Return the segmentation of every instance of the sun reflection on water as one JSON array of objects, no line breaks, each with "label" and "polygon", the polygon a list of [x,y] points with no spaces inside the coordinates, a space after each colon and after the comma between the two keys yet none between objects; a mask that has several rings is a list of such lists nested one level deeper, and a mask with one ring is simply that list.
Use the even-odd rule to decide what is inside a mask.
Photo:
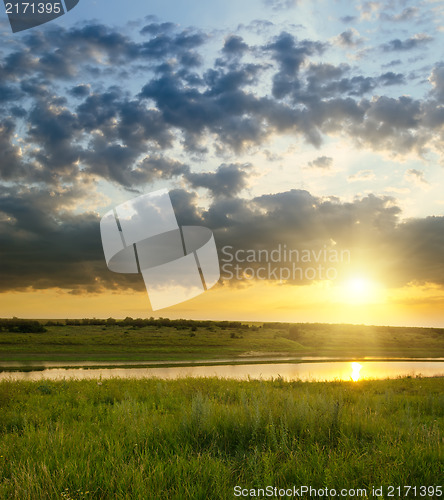
[{"label": "sun reflection on water", "polygon": [[362,365],[356,362],[352,362],[351,365],[352,369],[352,373],[351,376],[352,380],[356,382],[357,381],[361,378],[360,371],[362,369]]}]

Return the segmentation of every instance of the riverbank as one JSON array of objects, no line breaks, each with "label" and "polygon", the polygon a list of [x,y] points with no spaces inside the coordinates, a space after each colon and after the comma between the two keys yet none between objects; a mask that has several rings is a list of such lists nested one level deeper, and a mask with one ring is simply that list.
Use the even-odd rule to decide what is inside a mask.
[{"label": "riverbank", "polygon": [[47,332],[31,332],[27,333],[0,331],[0,369],[14,362],[20,366],[30,364],[53,362],[61,366],[73,366],[77,363],[89,364],[106,363],[110,366],[120,362],[131,362],[143,365],[160,362],[198,362],[205,359],[205,364],[225,359],[231,362],[267,361],[278,358],[280,362],[286,359],[320,357],[350,359],[379,358],[383,359],[444,357],[444,330],[436,328],[411,328],[352,325],[300,324],[283,324],[278,323],[226,326],[222,323],[208,322],[207,326],[189,325],[171,321],[169,326],[148,325],[142,326],[116,325],[64,325],[46,326]]},{"label": "riverbank", "polygon": [[0,499],[141,499],[234,498],[234,486],[247,488],[272,486],[284,488],[303,485],[319,488],[371,488],[375,486],[437,486],[441,477],[442,458],[440,448],[442,440],[444,408],[444,382],[442,378],[320,383],[286,382],[281,379],[248,382],[214,379],[192,379],[168,380],[125,380],[38,382],[0,382]]}]

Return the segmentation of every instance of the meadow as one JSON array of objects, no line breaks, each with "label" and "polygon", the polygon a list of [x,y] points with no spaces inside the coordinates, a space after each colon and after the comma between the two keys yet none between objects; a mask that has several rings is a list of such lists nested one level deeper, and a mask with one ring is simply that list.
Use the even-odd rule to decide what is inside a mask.
[{"label": "meadow", "polygon": [[[237,381],[211,378],[164,381],[155,379],[127,380],[36,382],[0,382],[0,498],[10,500],[71,499],[163,499],[233,499],[235,485],[250,489],[271,486],[282,488],[305,485],[315,488],[356,489],[384,486],[382,498],[388,498],[388,486],[439,486],[442,480],[443,462],[444,379],[410,378],[376,381],[318,383],[273,381]],[[440,498],[431,493],[427,498]]]},{"label": "meadow", "polygon": [[64,364],[74,361],[104,361],[108,362],[121,361],[141,362],[158,361],[216,360],[223,358],[246,360],[251,357],[270,356],[335,356],[353,358],[368,356],[391,358],[402,357],[444,357],[444,329],[353,325],[265,323],[196,322],[181,320],[154,321],[126,319],[118,323],[105,320],[103,324],[88,324],[91,320],[79,321],[75,324],[44,322],[46,331],[36,332],[8,331],[5,327],[0,332],[0,368],[3,361],[13,361],[23,365],[33,362],[55,361]]}]

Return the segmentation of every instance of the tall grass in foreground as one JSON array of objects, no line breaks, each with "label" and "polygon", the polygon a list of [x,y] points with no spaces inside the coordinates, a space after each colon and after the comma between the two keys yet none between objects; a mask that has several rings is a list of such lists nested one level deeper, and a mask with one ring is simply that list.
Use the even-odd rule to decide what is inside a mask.
[{"label": "tall grass in foreground", "polygon": [[234,498],[233,487],[237,484],[247,488],[272,486],[285,487],[305,485],[320,488],[370,488],[374,485],[438,485],[442,479],[443,455],[444,379],[401,379],[389,381],[374,381],[321,383],[285,382],[281,380],[244,382],[218,379],[188,379],[170,381],[113,379],[100,381],[18,382],[0,382],[0,499],[57,499],[217,499]]}]

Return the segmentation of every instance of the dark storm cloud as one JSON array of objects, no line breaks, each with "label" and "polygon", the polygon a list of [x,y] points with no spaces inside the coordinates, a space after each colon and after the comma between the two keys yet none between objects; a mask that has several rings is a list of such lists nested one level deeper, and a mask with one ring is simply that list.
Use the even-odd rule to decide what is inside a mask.
[{"label": "dark storm cloud", "polygon": [[[213,229],[221,246],[230,244],[243,248],[275,248],[279,243],[283,244],[306,247],[313,245],[323,244],[331,238],[342,246],[351,245],[358,234],[377,233],[395,224],[400,211],[398,207],[390,206],[391,199],[370,196],[351,203],[343,203],[333,198],[324,200],[302,190],[290,190],[290,191],[256,197],[250,200],[237,198],[215,200],[209,209],[202,213],[203,222]],[[357,224],[358,219],[362,225]]]},{"label": "dark storm cloud", "polygon": [[16,144],[14,140],[15,131],[15,125],[14,121],[10,119],[5,119],[0,124],[0,148],[1,152],[0,159],[0,176],[3,180],[10,181],[14,180],[18,177],[23,176],[27,166],[23,162],[22,154],[20,146]]},{"label": "dark storm cloud", "polygon": [[[287,135],[317,147],[331,134],[349,137],[364,149],[388,151],[393,154],[420,153],[437,142],[444,120],[444,71],[441,62],[435,65],[430,76],[430,92],[423,98],[384,96],[384,86],[404,85],[406,77],[399,73],[366,74],[364,70],[345,64],[320,63],[318,59],[330,46],[313,40],[300,40],[286,32],[259,46],[248,46],[240,36],[231,35],[224,41],[216,61],[203,67],[202,46],[208,38],[203,33],[153,23],[144,27],[141,42],[98,23],[67,29],[55,26],[21,37],[22,48],[5,54],[0,65],[1,88],[0,176],[8,185],[0,190],[1,289],[45,288],[96,289],[131,286],[143,290],[140,280],[126,275],[117,275],[106,270],[99,238],[99,215],[90,212],[79,213],[79,206],[94,187],[80,187],[83,178],[109,181],[130,190],[147,191],[155,181],[173,179],[193,189],[208,189],[209,207],[201,208],[196,194],[174,189],[171,194],[181,224],[206,225],[215,231],[217,243],[243,248],[275,247],[278,243],[307,247],[321,246],[332,239],[340,246],[368,255],[393,282],[402,285],[414,279],[444,284],[443,271],[439,270],[444,235],[442,217],[401,222],[399,209],[392,198],[369,196],[350,203],[316,197],[307,192],[295,190],[253,198],[241,198],[254,169],[225,159],[259,145],[274,135]],[[191,159],[205,160],[212,153],[219,154],[225,162],[212,171],[196,172]],[[389,50],[409,50],[428,42],[427,37],[414,37],[405,41],[388,43]],[[331,157],[319,156],[309,163],[312,167],[329,168]],[[396,261],[397,272],[383,266]]]},{"label": "dark storm cloud", "polygon": [[[167,35],[162,33],[153,38],[148,41],[138,45],[137,57],[162,59],[169,56],[175,55],[184,56],[189,51],[204,44],[206,38],[204,35],[197,33],[192,33],[182,32],[174,36]],[[196,60],[193,60],[192,65],[196,65],[201,60],[195,54]]]},{"label": "dark storm cloud", "polygon": [[126,187],[130,187],[139,181],[138,171],[133,169],[133,166],[141,152],[117,143],[110,143],[101,136],[96,136],[89,144],[89,149],[82,152],[82,161],[89,165],[88,171],[116,183]]},{"label": "dark storm cloud", "polygon": [[400,73],[387,72],[379,76],[379,81],[382,85],[386,86],[393,85],[400,85],[405,83],[405,77],[404,75]]},{"label": "dark storm cloud", "polygon": [[[237,35],[228,35],[222,48],[223,59],[217,59],[213,67],[195,69],[201,60],[197,51],[207,38],[201,33],[152,23],[143,30],[147,40],[136,42],[129,37],[98,24],[68,29],[57,27],[31,33],[23,38],[24,49],[5,56],[1,70],[10,82],[3,93],[6,104],[18,92],[26,93],[29,99],[21,115],[28,125],[24,135],[27,147],[24,161],[30,168],[16,170],[19,179],[28,171],[28,179],[54,183],[76,177],[81,170],[130,188],[157,178],[169,178],[170,171],[165,163],[165,174],[150,174],[144,166],[143,157],[160,157],[180,139],[187,153],[205,155],[209,152],[208,138],[218,154],[246,151],[251,145],[259,145],[275,134],[291,134],[316,147],[321,146],[324,134],[347,133],[362,146],[374,149],[389,148],[401,153],[420,149],[428,140],[427,127],[438,128],[441,114],[430,104],[419,101],[409,107],[408,98],[367,100],[363,98],[380,87],[401,85],[406,79],[401,73],[386,72],[379,76],[367,76],[346,64],[315,63],[309,60],[328,50],[328,46],[317,41],[300,40],[285,31],[261,47],[250,47]],[[100,73],[114,63],[128,76],[147,60],[156,60],[140,89],[140,83],[130,92],[123,83],[107,87]],[[436,65],[430,79],[432,87],[431,99],[442,99],[442,82],[441,67]],[[90,84],[72,77],[73,71],[78,73],[83,65],[90,74],[94,67],[100,69]],[[258,93],[257,86],[272,81],[273,96]],[[260,63],[239,61],[239,57],[247,52],[260,57]],[[70,99],[58,95],[53,86],[60,81]],[[3,106],[2,113],[12,120],[18,116]],[[42,75],[50,76],[53,84],[46,80]],[[2,171],[6,176],[9,167],[3,167]],[[17,146],[10,145],[9,152]]]},{"label": "dark storm cloud", "polygon": [[[358,75],[353,75],[352,68],[347,64],[343,63],[337,66],[329,63],[312,63],[307,65],[303,73],[293,78],[289,78],[285,83],[285,92],[286,96],[291,98],[295,104],[302,103],[310,107],[317,106],[321,98],[323,103],[329,98],[344,97],[351,96],[358,97],[362,97],[380,86],[394,85],[405,83],[405,79],[404,75],[391,72],[384,73],[378,77],[374,77]],[[283,82],[281,72],[277,73],[280,82]],[[276,76],[273,84],[277,81]]]},{"label": "dark storm cloud", "polygon": [[73,87],[69,90],[69,94],[75,97],[79,98],[83,98],[89,95],[90,93],[90,85],[81,84],[74,87]]},{"label": "dark storm cloud", "polygon": [[381,96],[367,104],[367,108],[365,118],[361,123],[354,127],[354,138],[363,146],[370,147],[374,149],[388,150],[401,153],[412,151],[421,152],[427,141],[427,134],[416,133],[422,129],[423,111],[421,102],[406,96],[403,96],[397,99]]},{"label": "dark storm cloud", "polygon": [[236,91],[247,85],[250,85],[256,83],[259,72],[263,69],[261,65],[253,64],[245,64],[234,68],[230,67],[224,70],[208,70],[205,75],[205,82],[208,89],[207,94],[211,96],[215,96]]},{"label": "dark storm cloud", "polygon": [[92,130],[107,129],[112,125],[112,120],[117,117],[119,110],[123,92],[121,88],[117,86],[113,86],[105,91],[88,95],[84,101],[78,105],[75,111],[77,115],[80,126],[87,132],[91,132]]},{"label": "dark storm cloud", "polygon": [[[146,157],[133,170],[116,169],[120,175],[126,175],[125,183],[120,178],[120,183],[128,186],[141,185],[163,179],[168,180],[176,178],[180,178],[192,188],[204,188],[209,190],[213,196],[217,196],[233,197],[239,194],[248,184],[248,179],[253,173],[251,164],[222,164],[213,172],[205,172],[193,173],[188,165],[174,159],[161,156],[150,155]],[[105,162],[104,165],[112,165],[112,161]]]},{"label": "dark storm cloud", "polygon": [[311,85],[315,85],[317,81],[318,82],[330,81],[339,79],[351,69],[349,65],[344,63],[337,66],[329,63],[325,63],[313,64],[313,63],[308,66],[306,73],[307,79]]},{"label": "dark storm cloud", "polygon": [[15,87],[11,85],[7,85],[0,83],[0,104],[14,101],[18,99],[22,96],[21,92]]},{"label": "dark storm cloud", "polygon": [[127,146],[134,148],[140,147],[144,148],[147,141],[157,144],[162,149],[168,148],[171,145],[173,136],[166,126],[159,111],[153,108],[148,109],[140,104],[137,100],[125,100],[120,101],[118,108],[118,116],[119,114],[118,124],[116,128],[119,139],[123,141]]},{"label": "dark storm cloud", "polygon": [[435,130],[438,132],[440,128],[444,123],[444,106],[437,105],[437,101],[431,101],[424,106],[424,112],[423,123],[426,128],[431,132]]},{"label": "dark storm cloud", "polygon": [[138,56],[140,48],[140,44],[135,43],[128,37],[102,24],[89,24],[82,27],[74,27],[68,30],[49,30],[44,32],[47,37],[46,41],[65,54],[65,57],[72,57],[76,60],[83,55],[89,57],[94,60],[96,51],[107,57],[109,61],[130,60]]},{"label": "dark storm cloud", "polygon": [[37,74],[44,78],[57,79],[70,79],[79,73],[81,69],[86,67],[89,62],[94,63],[96,72],[100,67],[101,63],[125,65],[137,61],[161,60],[165,58],[175,56],[182,59],[183,63],[199,64],[200,59],[196,53],[192,59],[189,54],[205,42],[206,36],[198,32],[186,31],[162,31],[161,24],[156,35],[147,41],[135,42],[129,37],[101,24],[89,24],[82,27],[76,27],[65,29],[58,26],[38,31],[33,31],[23,37],[25,46],[23,50],[12,52],[5,57],[0,69],[0,78],[5,79],[12,79],[21,78],[25,75]]},{"label": "dark storm cloud", "polygon": [[205,74],[206,90],[202,91],[198,88],[191,88],[182,84],[176,75],[166,74],[157,79],[153,79],[143,87],[140,94],[140,98],[153,100],[165,123],[185,133],[186,147],[192,147],[196,140],[196,136],[202,136],[206,131],[214,134],[222,144],[236,151],[243,149],[247,144],[258,143],[270,133],[265,125],[256,119],[258,114],[268,105],[265,100],[243,90],[242,87],[254,82],[260,66],[252,64],[245,64],[235,70],[227,69],[210,70]]},{"label": "dark storm cloud", "polygon": [[336,66],[327,63],[311,64],[306,71],[307,87],[300,86],[293,95],[294,99],[307,102],[321,98],[327,98],[341,96],[361,96],[373,90],[377,85],[377,81],[371,77],[356,76],[346,77],[345,75],[350,72],[350,68],[347,64],[343,64]]},{"label": "dark storm cloud", "polygon": [[[153,176],[146,167],[145,163],[138,162],[141,155],[151,150],[155,151],[170,146],[171,137],[157,111],[142,108],[131,101],[113,101],[111,95],[109,106],[103,105],[102,96],[93,96],[99,98],[91,100],[96,106],[91,106],[87,115],[82,111],[79,115],[84,121],[84,126],[91,130],[86,147],[80,150],[79,158],[86,166],[86,171],[127,187],[148,183],[159,177]],[[162,163],[165,168],[167,163]],[[100,129],[100,133],[94,131]],[[167,174],[162,178],[168,178]]]},{"label": "dark storm cloud", "polygon": [[425,46],[433,40],[431,36],[424,34],[418,34],[405,40],[394,39],[382,45],[381,47],[384,52],[401,51],[407,51]]},{"label": "dark storm cloud", "polygon": [[235,55],[237,56],[241,56],[247,52],[249,48],[247,44],[244,42],[242,37],[234,35],[229,35],[225,40],[222,52],[231,56]]},{"label": "dark storm cloud", "polygon": [[[79,162],[86,166],[85,170],[126,186],[142,181],[146,182],[150,177],[133,170],[136,160],[147,148],[150,144],[155,144],[159,147],[165,147],[170,144],[171,136],[162,122],[158,111],[143,109],[135,103],[127,100],[120,89],[114,87],[100,94],[89,95],[73,112],[67,107],[66,99],[47,96],[39,97],[34,107],[28,111],[26,143],[28,147],[27,156],[29,164],[26,170],[26,178],[30,181],[58,182],[63,179],[75,179],[79,172]],[[4,158],[5,165],[0,171],[3,179],[7,179],[10,168],[15,168],[15,178],[25,177],[25,169],[16,167],[18,157],[13,162],[9,153]],[[3,138],[11,142],[10,123]],[[18,150],[12,144],[6,151]]]},{"label": "dark storm cloud", "polygon": [[174,23],[169,22],[165,22],[163,23],[151,23],[143,27],[140,31],[141,34],[146,35],[155,35],[162,34],[173,31],[174,30],[176,26]]},{"label": "dark storm cloud", "polygon": [[[201,208],[196,194],[177,189],[171,191],[171,198],[180,224],[207,226],[214,231],[218,250],[227,244],[236,249],[275,249],[279,244],[290,248],[319,250],[334,243],[334,249],[351,251],[351,264],[360,266],[372,261],[375,280],[383,276],[388,285],[399,286],[412,282],[419,283],[433,282],[444,286],[444,271],[442,267],[442,257],[444,250],[444,217],[436,217],[400,221],[401,211],[390,197],[367,196],[351,202],[342,202],[333,197],[324,199],[312,195],[306,191],[294,190],[251,198],[222,197],[214,199],[208,208]],[[99,217],[96,213],[73,214],[68,210],[60,210],[60,202],[68,206],[87,194],[76,188],[48,195],[47,190],[23,188],[0,188],[0,205],[1,291],[59,287],[75,292],[130,288],[144,290],[139,276],[111,273],[106,267],[100,242]]]},{"label": "dark storm cloud", "polygon": [[36,68],[36,62],[31,53],[30,49],[25,46],[22,50],[13,52],[7,55],[2,62],[0,66],[0,77],[2,81],[7,80],[15,80],[18,76],[22,77],[33,73]]},{"label": "dark storm cloud", "polygon": [[247,171],[251,169],[251,165],[229,164],[230,165],[221,164],[214,173],[209,172],[201,173],[187,173],[185,177],[193,188],[202,187],[209,189],[213,194],[215,196],[219,196],[234,197],[247,186],[247,180],[251,173]]},{"label": "dark storm cloud", "polygon": [[180,226],[185,225],[202,225],[202,210],[198,204],[198,198],[195,192],[186,191],[182,189],[171,189],[169,193],[178,223]]},{"label": "dark storm cloud", "polygon": [[273,42],[265,46],[264,50],[272,52],[274,60],[279,64],[279,70],[273,78],[273,96],[279,99],[284,97],[290,93],[294,87],[295,83],[295,79],[302,64],[309,55],[322,53],[326,48],[325,44],[318,42],[314,42],[307,40],[299,41],[293,36],[286,32],[282,32]]},{"label": "dark storm cloud", "polygon": [[275,249],[280,245],[300,249],[320,249],[334,241],[334,248],[338,250],[350,250],[352,266],[364,266],[373,261],[374,279],[384,279],[388,286],[402,286],[408,283],[423,284],[429,282],[444,285],[444,271],[442,265],[442,257],[444,250],[444,217],[430,217],[422,219],[412,219],[405,222],[400,221],[401,210],[390,197],[378,197],[370,195],[350,203],[344,203],[334,198],[324,199],[316,197],[305,191],[292,190],[287,192],[257,197],[250,200],[235,199],[215,201],[209,209],[202,214],[203,223],[214,229],[219,250],[227,244],[237,249]]},{"label": "dark storm cloud", "polygon": [[[0,246],[1,250],[0,269],[0,291],[34,289],[43,289],[57,287],[74,290],[98,291],[105,287],[110,289],[129,286],[137,289],[142,287],[139,279],[129,276],[122,275],[117,284],[113,275],[107,272],[102,250],[98,227],[99,219],[96,213],[85,213],[77,215],[68,212],[60,213],[58,209],[60,195],[48,196],[47,190],[0,188]],[[67,203],[70,197],[75,201],[80,193],[75,191],[63,193],[63,203]]]},{"label": "dark storm cloud", "polygon": [[20,81],[20,90],[26,94],[26,96],[37,100],[50,98],[51,94],[49,85],[44,81],[39,78],[33,77],[29,77],[31,78],[26,78]]},{"label": "dark storm cloud", "polygon": [[149,156],[143,159],[139,166],[138,170],[141,183],[142,182],[152,182],[159,179],[171,179],[175,177],[184,176],[188,175],[190,172],[190,167],[187,165],[173,159],[152,155],[154,156]]},{"label": "dark storm cloud", "polygon": [[444,217],[438,217],[400,221],[401,211],[390,197],[378,197],[371,195],[346,204],[334,198],[324,199],[316,197],[305,191],[296,190],[248,199],[226,198],[215,200],[207,210],[196,211],[196,198],[178,189],[172,201],[181,200],[180,211],[188,214],[186,218],[188,224],[204,224],[214,231],[218,249],[228,245],[236,249],[261,249],[274,250],[280,245],[285,245],[290,249],[321,249],[333,243],[336,250],[350,250],[352,266],[368,265],[369,261],[374,262],[374,279],[385,279],[389,286],[402,286],[412,282],[419,284],[429,282],[444,284],[444,272],[442,268],[442,257],[444,249]]},{"label": "dark storm cloud", "polygon": [[397,257],[390,262],[393,266],[392,271],[393,276],[397,278],[394,284],[402,284],[409,282],[416,284],[433,283],[443,286],[444,282],[444,272],[442,264],[442,257],[444,250],[444,217],[427,217],[422,219],[412,219],[399,226],[396,231],[396,239],[393,243],[394,254]]},{"label": "dark storm cloud", "polygon": [[19,119],[25,118],[27,115],[27,113],[26,109],[21,106],[17,106],[13,105],[7,110],[4,110],[0,109],[0,113],[4,111],[5,111],[9,112],[10,116],[11,117]]},{"label": "dark storm cloud", "polygon": [[75,177],[78,169],[79,151],[74,141],[79,138],[80,130],[77,116],[65,107],[63,99],[56,99],[52,102],[38,102],[30,111],[28,117],[28,131],[27,140],[40,146],[32,150],[29,154],[33,162],[44,167],[41,173],[42,180],[50,182],[52,177]]}]

